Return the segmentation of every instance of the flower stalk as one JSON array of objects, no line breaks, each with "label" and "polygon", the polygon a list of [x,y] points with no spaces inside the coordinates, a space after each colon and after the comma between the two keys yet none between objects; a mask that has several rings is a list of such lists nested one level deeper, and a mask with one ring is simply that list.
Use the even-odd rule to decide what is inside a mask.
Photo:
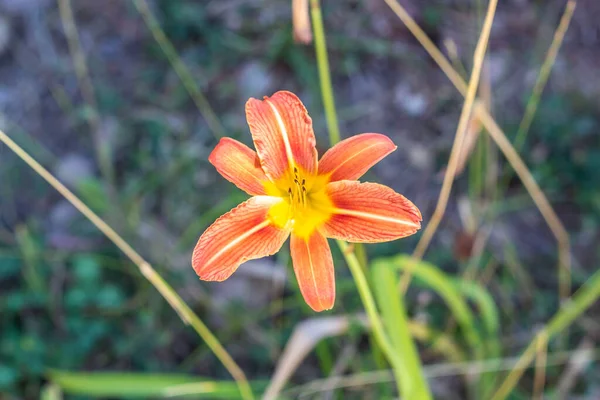
[{"label": "flower stalk", "polygon": [[[412,351],[411,363],[405,363],[400,356],[400,348],[394,348],[385,330],[375,304],[373,295],[365,274],[368,264],[366,253],[362,244],[357,244],[357,248],[353,252],[344,241],[337,240],[338,245],[348,265],[371,324],[375,340],[378,344],[392,367],[399,394],[404,398],[430,399],[431,395],[426,381],[424,380],[420,361],[413,338],[408,329],[408,319],[402,298],[398,299],[398,307],[393,308],[396,313],[402,313],[402,318],[396,321],[386,321],[388,325],[393,325],[400,328],[395,332],[402,336],[396,340]],[[319,0],[311,0],[311,14],[314,33],[315,47],[321,88],[331,147],[340,142],[340,136],[330,75],[326,43],[321,10]]]}]

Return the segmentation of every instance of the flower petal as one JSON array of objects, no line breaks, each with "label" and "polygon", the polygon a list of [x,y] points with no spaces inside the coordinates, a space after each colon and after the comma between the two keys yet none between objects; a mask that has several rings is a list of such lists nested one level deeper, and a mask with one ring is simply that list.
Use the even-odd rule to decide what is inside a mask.
[{"label": "flower petal", "polygon": [[292,261],[294,269],[301,292],[306,302],[313,310],[317,312],[330,309],[333,307],[335,299],[335,285],[333,261],[330,248],[326,238],[316,230],[312,235],[307,238],[302,238],[292,234],[290,244]]},{"label": "flower petal", "polygon": [[333,204],[333,215],[321,228],[321,232],[328,237],[354,242],[362,242],[369,243],[389,241],[412,235],[420,228],[421,214],[417,207],[407,199],[386,186],[374,183],[362,183],[355,181],[340,181],[327,184],[326,191]]},{"label": "flower petal", "polygon": [[351,137],[340,142],[326,152],[319,162],[319,174],[331,174],[330,181],[349,180],[356,180],[362,176],[366,171],[397,148],[393,142],[385,135],[374,133],[365,133]]},{"label": "flower petal", "polygon": [[248,260],[264,257],[276,253],[281,247],[289,235],[289,231],[275,227],[267,217],[270,208],[282,199],[265,196],[255,196],[241,204],[215,221],[202,235],[197,243],[192,256],[192,266],[200,279],[210,281],[221,281],[226,279],[236,270],[239,265]]},{"label": "flower petal", "polygon": [[285,91],[279,91],[269,98],[265,96],[263,101],[252,98],[246,103],[246,115],[256,149],[265,173],[273,180],[280,178],[286,171],[290,170],[295,166],[300,166],[306,173],[313,174],[317,172],[317,159],[316,142],[312,126],[312,121],[301,101],[295,94]]},{"label": "flower petal", "polygon": [[209,161],[217,170],[222,176],[234,184],[240,189],[251,195],[265,195],[265,190],[263,183],[268,180],[261,167],[257,154],[252,150],[243,144],[233,139],[225,137],[221,139],[209,157]]}]

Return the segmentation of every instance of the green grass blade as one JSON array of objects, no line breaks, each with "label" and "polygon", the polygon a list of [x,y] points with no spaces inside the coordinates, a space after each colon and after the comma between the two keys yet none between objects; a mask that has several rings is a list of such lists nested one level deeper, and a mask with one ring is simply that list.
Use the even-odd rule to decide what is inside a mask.
[{"label": "green grass blade", "polygon": [[168,397],[182,395],[192,395],[196,398],[205,395],[210,398],[236,399],[241,398],[236,382],[219,381],[188,375],[174,374],[139,373],[119,372],[107,372],[85,373],[56,370],[50,370],[47,375],[50,381],[60,388],[66,394],[96,397],[146,397],[150,396],[157,397]]},{"label": "green grass blade", "polygon": [[[454,283],[458,290],[467,298],[472,300],[478,308],[485,330],[485,339],[483,342],[487,358],[499,359],[501,355],[501,348],[499,336],[499,316],[497,308],[490,294],[482,287],[478,284],[470,281],[456,279]],[[481,394],[486,398],[491,394],[496,382],[497,374],[493,373],[483,373],[482,378]]]},{"label": "green grass blade", "polygon": [[[429,287],[441,296],[446,303],[459,325],[467,343],[472,351],[473,357],[477,360],[483,360],[485,356],[485,348],[480,335],[476,328],[475,318],[465,299],[454,283],[455,281],[433,265],[424,261],[419,261],[407,255],[400,255],[386,259],[380,259],[376,262],[386,263],[395,267],[403,271],[409,269],[411,270],[415,277],[424,282]],[[491,384],[485,376],[481,382],[481,386],[476,389],[480,395],[490,389]]]},{"label": "green grass blade", "polygon": [[453,279],[445,274],[435,266],[425,261],[417,261],[407,255],[400,255],[391,258],[383,259],[376,261],[386,263],[402,270],[410,268],[409,263],[417,263],[414,267],[413,273],[443,298],[457,321],[463,332],[465,339],[471,348],[476,359],[483,359],[484,353],[480,337],[475,327],[475,319],[469,307],[464,298],[456,287],[452,284]]},{"label": "green grass blade", "polygon": [[464,296],[472,300],[477,307],[481,315],[483,324],[486,332],[486,338],[485,342],[487,351],[486,353],[488,357],[495,358],[500,358],[499,327],[499,317],[498,310],[491,295],[481,286],[473,282],[461,280],[455,280],[454,283],[458,290],[462,292]]},{"label": "green grass blade", "polygon": [[372,282],[377,289],[375,293],[384,323],[386,329],[391,342],[397,353],[402,355],[401,383],[402,397],[408,399],[431,399],[431,394],[426,380],[423,373],[419,355],[410,331],[402,294],[397,291],[398,280],[397,273],[385,263],[380,261],[372,264]]}]

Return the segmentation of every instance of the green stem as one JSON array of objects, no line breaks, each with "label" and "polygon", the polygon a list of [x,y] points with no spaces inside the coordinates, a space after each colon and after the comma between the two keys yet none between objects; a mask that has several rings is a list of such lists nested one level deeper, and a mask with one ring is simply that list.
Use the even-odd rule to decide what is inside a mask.
[{"label": "green stem", "polygon": [[[365,251],[361,244],[357,244],[354,251],[350,251],[346,242],[338,241],[339,246],[349,266],[359,293],[372,325],[372,338],[377,343],[392,367],[398,388],[398,393],[404,393],[411,388],[417,389],[416,393],[419,397],[402,396],[407,398],[430,399],[430,394],[426,382],[413,382],[411,371],[407,370],[407,366],[399,356],[400,352],[395,350],[387,337],[376,307],[365,273],[368,262]],[[340,134],[331,81],[326,42],[319,0],[310,0],[311,12],[315,43],[315,48],[319,74],[321,90],[331,147],[340,141]],[[415,357],[418,361],[418,353],[411,336],[408,332],[405,341],[412,344],[415,352]],[[417,360],[417,372],[421,372],[420,364]]]},{"label": "green stem", "polygon": [[355,254],[349,251],[347,243],[337,240],[338,245],[349,267],[357,287],[360,296],[370,321],[372,330],[379,345],[392,367],[399,393],[402,393],[401,382],[406,381],[407,372],[400,357],[394,350],[385,332],[376,307],[372,294],[370,290],[363,270]]},{"label": "green stem", "polygon": [[375,292],[387,331],[397,354],[402,354],[403,361],[403,368],[407,371],[402,375],[401,390],[401,397],[407,399],[421,399],[426,400],[431,399],[431,394],[424,375],[422,371],[422,367],[417,348],[411,334],[403,296],[397,292],[398,274],[383,261],[372,266],[373,276],[372,282],[376,283],[378,290]]},{"label": "green stem", "polygon": [[319,0],[311,0],[311,13],[315,42],[315,48],[322,94],[322,98],[324,105],[331,146],[340,141],[340,135],[330,74],[324,28]]},{"label": "green stem", "polygon": [[[331,80],[331,75],[328,60],[328,56],[322,17],[319,0],[311,0],[311,12],[315,43],[315,49],[319,74],[321,92],[325,110],[325,114],[328,127],[330,146],[333,146],[341,140]],[[354,253],[358,259],[364,274],[366,274],[368,265],[367,255],[364,246],[360,243],[354,245]],[[381,352],[377,347],[375,339],[371,333],[369,337],[373,358],[379,367],[383,368],[385,365],[379,365],[383,360]]]}]

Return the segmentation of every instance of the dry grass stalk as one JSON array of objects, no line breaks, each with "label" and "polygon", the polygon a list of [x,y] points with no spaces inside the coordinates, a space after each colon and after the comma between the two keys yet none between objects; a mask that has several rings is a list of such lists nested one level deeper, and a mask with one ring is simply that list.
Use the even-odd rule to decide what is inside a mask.
[{"label": "dry grass stalk", "polygon": [[[571,268],[569,235],[545,196],[533,178],[530,172],[502,131],[482,104],[476,102],[474,112],[481,120],[484,127],[496,143],[520,178],[549,226],[558,243],[560,286],[561,284],[560,295],[562,299],[566,299],[570,290],[570,272]],[[438,65],[461,94],[466,95],[467,85],[443,54],[400,4],[395,0],[384,0],[392,10],[402,21]],[[570,0],[567,6],[566,12],[575,7],[575,1]]]},{"label": "dry grass stalk", "polygon": [[[421,259],[423,256],[444,215],[448,201],[458,164],[460,151],[462,147],[467,125],[470,117],[477,92],[481,72],[497,4],[497,0],[490,0],[484,23],[474,54],[474,62],[473,69],[467,90],[463,107],[456,132],[448,166],[434,213],[429,223],[425,229],[412,255],[417,259]],[[401,289],[405,292],[410,282],[412,267],[404,274],[400,284]]]},{"label": "dry grass stalk", "polygon": [[162,278],[149,263],[126,242],[118,233],[96,214],[54,176],[2,131],[0,129],[0,140],[56,190],[90,221],[136,265],[144,277],[148,279],[177,313],[184,323],[192,326],[230,373],[239,386],[242,397],[246,399],[252,399],[253,395],[245,375],[241,369],[222,346],[218,340],[199,318],[169,285]]},{"label": "dry grass stalk", "polygon": [[543,395],[545,383],[545,376],[547,357],[548,339],[547,335],[543,335],[538,342],[538,346],[536,358],[534,377],[533,399],[543,400]]},{"label": "dry grass stalk", "polygon": [[[462,174],[466,166],[468,161],[473,153],[483,127],[482,123],[477,114],[472,113],[470,117],[462,147],[459,154],[459,158],[456,173],[456,177]],[[481,74],[481,81],[479,91],[479,96],[490,113],[491,108],[491,84],[489,70],[484,62]]]}]

